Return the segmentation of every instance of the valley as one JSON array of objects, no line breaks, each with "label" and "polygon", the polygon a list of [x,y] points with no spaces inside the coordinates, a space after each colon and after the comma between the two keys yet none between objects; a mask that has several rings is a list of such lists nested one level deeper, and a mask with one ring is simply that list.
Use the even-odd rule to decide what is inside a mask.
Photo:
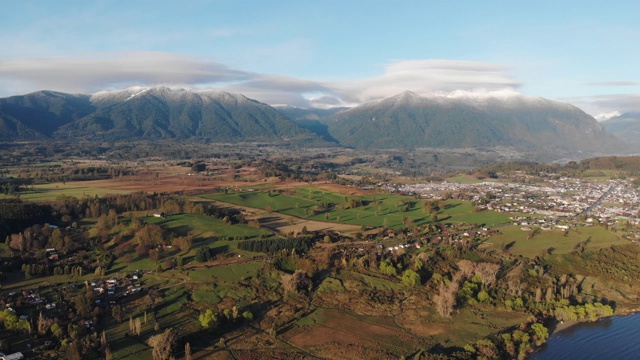
[{"label": "valley", "polygon": [[[456,170],[452,167],[419,168],[416,156],[394,151],[371,152],[333,147],[319,149],[271,144],[132,143],[109,147],[107,143],[68,148],[61,142],[4,143],[0,202],[2,275],[0,298],[7,309],[0,314],[5,330],[0,336],[0,352],[19,352],[30,358],[110,359],[148,358],[164,344],[174,358],[195,359],[265,358],[444,358],[467,359],[482,357],[523,358],[544,341],[560,321],[586,321],[640,309],[636,280],[639,274],[638,157],[607,157],[560,164],[513,162]],[[442,152],[437,157],[458,155]]]}]

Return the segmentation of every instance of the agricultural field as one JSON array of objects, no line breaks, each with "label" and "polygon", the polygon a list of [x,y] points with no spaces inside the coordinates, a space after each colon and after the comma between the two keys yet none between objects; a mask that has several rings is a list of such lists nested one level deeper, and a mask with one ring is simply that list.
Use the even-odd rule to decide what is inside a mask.
[{"label": "agricultural field", "polygon": [[563,230],[552,230],[540,231],[540,233],[531,237],[533,231],[523,231],[521,226],[510,225],[498,228],[499,233],[490,237],[484,244],[485,248],[498,250],[507,248],[509,253],[529,257],[535,257],[550,250],[554,254],[565,254],[574,250],[577,244],[587,241],[586,249],[593,250],[609,247],[613,245],[620,245],[629,244],[629,241],[610,231],[600,226],[582,227],[573,228],[565,234]]},{"label": "agricultural field", "polygon": [[226,238],[251,238],[272,234],[267,230],[261,229],[245,224],[226,224],[221,220],[209,216],[196,214],[177,214],[168,216],[164,218],[148,216],[143,219],[147,223],[159,225],[181,236],[190,235],[197,239]]},{"label": "agricultural field", "polygon": [[[35,201],[43,201],[54,200],[61,196],[70,196],[78,198],[91,197],[97,196],[100,197],[112,194],[127,194],[133,190],[113,188],[105,184],[105,181],[85,181],[83,182],[75,182],[57,183],[33,185],[33,190],[21,193],[20,198],[24,200]],[[0,194],[0,198],[13,198],[14,196]]]},{"label": "agricultural field", "polygon": [[[374,227],[385,226],[389,228],[396,229],[404,227],[407,219],[417,225],[425,225],[433,222],[431,215],[426,213],[422,206],[424,201],[400,195],[384,194],[369,194],[354,196],[348,196],[314,187],[301,187],[288,189],[281,192],[269,192],[269,188],[262,191],[243,189],[233,193],[203,195],[202,198],[215,200],[236,205],[262,209],[266,211],[266,217],[273,213],[282,214],[308,220],[329,223]],[[506,215],[488,211],[480,212],[475,212],[470,201],[448,200],[437,214],[438,218],[445,223],[469,223],[490,226],[510,221]],[[349,206],[352,201],[362,201],[362,206],[353,207]],[[333,204],[328,209],[320,208],[323,204]]]},{"label": "agricultural field", "polygon": [[446,223],[463,223],[483,225],[489,227],[509,222],[509,217],[505,214],[489,211],[474,212],[474,208],[472,203],[468,201],[450,200],[444,201],[444,206],[442,210],[438,212],[438,217],[442,219]]},{"label": "agricultural field", "polygon": [[471,184],[480,183],[487,180],[479,180],[478,178],[468,174],[462,173],[446,178],[445,181],[450,183]]},{"label": "agricultural field", "polygon": [[[2,338],[34,358],[28,343],[56,337],[57,342],[43,357],[58,358],[77,347],[91,360],[105,359],[104,332],[113,359],[153,359],[149,339],[171,328],[178,334],[171,355],[184,360],[186,342],[192,347],[192,359],[297,358],[410,358],[418,360],[435,356],[474,358],[491,344],[500,358],[516,358],[502,335],[528,334],[517,348],[528,353],[534,350],[535,324],[552,331],[555,313],[595,304],[614,312],[610,304],[637,308],[638,247],[623,238],[639,233],[640,225],[628,221],[610,227],[576,225],[568,231],[550,230],[522,231],[508,216],[533,217],[537,215],[482,211],[470,201],[477,193],[453,193],[450,200],[433,201],[371,190],[380,183],[367,177],[344,177],[335,181],[294,179],[265,163],[230,165],[214,159],[206,174],[188,173],[192,167],[158,162],[134,175],[110,179],[37,185],[20,194],[21,199],[35,202],[55,199],[62,195],[79,197],[78,203],[36,204],[49,210],[48,225],[32,223],[8,235],[0,250],[3,266],[0,299],[15,308],[17,315],[28,315],[30,330],[19,329]],[[58,303],[58,309],[44,312],[46,320],[39,324],[40,304]],[[464,183],[478,182],[473,174],[460,174],[449,181]],[[62,324],[61,334],[52,330],[54,323]],[[11,325],[5,312],[0,325]],[[6,201],[11,210],[19,201]],[[100,197],[135,192],[129,196]],[[271,175],[257,179],[263,170]],[[116,279],[115,290],[107,284]],[[149,215],[164,212],[163,218]],[[379,232],[384,227],[396,230]]]}]

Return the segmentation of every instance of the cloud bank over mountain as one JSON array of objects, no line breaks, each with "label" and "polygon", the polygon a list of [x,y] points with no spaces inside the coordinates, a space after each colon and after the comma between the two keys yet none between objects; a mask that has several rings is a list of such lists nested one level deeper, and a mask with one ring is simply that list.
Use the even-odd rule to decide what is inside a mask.
[{"label": "cloud bank over mountain", "polygon": [[[0,94],[6,96],[46,89],[74,93],[90,93],[139,85],[196,88],[214,88],[240,93],[268,104],[326,108],[341,106],[354,106],[370,101],[384,98],[409,90],[424,96],[440,95],[449,97],[490,95],[503,97],[516,94],[523,84],[513,75],[510,67],[500,64],[476,61],[438,59],[398,60],[383,65],[378,75],[351,79],[329,80],[300,79],[290,76],[258,73],[235,68],[211,58],[165,52],[139,51],[83,54],[73,57],[39,58],[15,60],[0,60],[0,89],[14,89],[12,93]],[[640,95],[619,94],[561,99],[579,106],[603,121],[611,114],[640,110]],[[604,86],[635,86],[636,82],[604,82],[591,85]]]},{"label": "cloud bank over mountain", "polygon": [[269,103],[293,104],[299,106],[331,106],[360,103],[391,96],[407,89],[423,95],[457,91],[480,92],[503,90],[515,90],[520,84],[509,72],[508,68],[501,65],[481,62],[452,60],[400,60],[385,65],[381,74],[373,77],[331,82],[301,79],[286,76],[256,73],[233,68],[212,59],[162,52],[124,52],[116,53],[93,54],[89,56],[0,61],[0,84],[11,82],[20,84],[24,92],[46,89],[68,92],[90,93],[108,89],[116,89],[135,85],[150,86],[163,85],[189,87],[214,87],[242,93]]}]

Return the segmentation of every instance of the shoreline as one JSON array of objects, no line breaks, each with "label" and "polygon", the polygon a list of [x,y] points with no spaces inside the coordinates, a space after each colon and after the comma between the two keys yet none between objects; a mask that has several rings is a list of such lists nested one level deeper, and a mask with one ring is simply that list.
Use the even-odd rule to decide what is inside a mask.
[{"label": "shoreline", "polygon": [[535,347],[533,352],[526,357],[529,359],[537,352],[546,347],[548,341],[551,337],[574,327],[581,324],[585,324],[598,321],[609,318],[631,316],[640,315],[640,308],[633,308],[629,309],[625,309],[611,316],[601,317],[594,321],[586,320],[571,320],[562,322],[558,321],[552,326],[549,329],[549,337],[543,345]]},{"label": "shoreline", "polygon": [[619,313],[614,313],[612,316],[599,318],[593,321],[589,320],[571,320],[562,322],[558,321],[549,329],[549,338],[553,335],[569,329],[577,325],[601,320],[601,319],[614,317],[621,316],[625,316],[634,315],[640,313],[640,308],[634,308],[630,309],[621,309]]}]

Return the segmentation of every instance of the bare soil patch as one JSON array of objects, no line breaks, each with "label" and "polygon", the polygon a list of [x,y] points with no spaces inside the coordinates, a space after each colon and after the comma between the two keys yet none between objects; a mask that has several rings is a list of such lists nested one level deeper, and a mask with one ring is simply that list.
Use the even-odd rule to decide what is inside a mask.
[{"label": "bare soil patch", "polygon": [[323,349],[321,356],[326,356],[330,358],[337,358],[337,356],[330,356],[326,352],[331,354],[360,352],[367,348],[378,354],[397,353],[408,353],[419,346],[415,338],[399,327],[388,325],[387,319],[381,318],[381,325],[371,321],[361,319],[336,310],[326,310],[324,315],[325,319],[322,323],[295,327],[283,335],[286,340],[299,347],[314,352]]}]

